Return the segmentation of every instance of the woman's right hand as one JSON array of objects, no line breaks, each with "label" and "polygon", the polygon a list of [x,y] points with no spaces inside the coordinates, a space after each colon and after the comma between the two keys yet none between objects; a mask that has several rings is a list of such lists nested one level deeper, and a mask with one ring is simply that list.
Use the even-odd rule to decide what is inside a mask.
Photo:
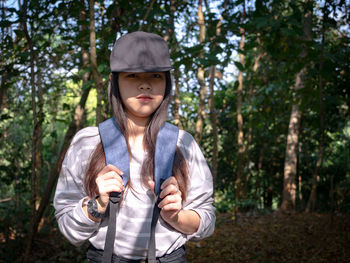
[{"label": "woman's right hand", "polygon": [[103,168],[97,176],[96,181],[97,187],[99,194],[99,198],[96,199],[98,204],[98,210],[100,213],[104,213],[107,207],[109,200],[109,194],[112,192],[120,192],[124,191],[123,181],[121,175],[122,177],[123,173],[120,169],[115,166],[109,164]]}]

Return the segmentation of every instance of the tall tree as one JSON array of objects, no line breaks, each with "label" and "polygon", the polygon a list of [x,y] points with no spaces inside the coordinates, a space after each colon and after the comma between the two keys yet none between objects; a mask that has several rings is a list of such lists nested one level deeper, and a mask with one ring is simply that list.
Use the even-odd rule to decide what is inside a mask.
[{"label": "tall tree", "polygon": [[[177,6],[176,5],[176,1],[174,0],[170,0],[170,12],[168,22],[168,26],[166,30],[166,34],[164,38],[170,45],[171,47],[170,54],[172,58],[176,51],[178,51],[178,43],[175,32],[175,14]],[[179,110],[180,106],[180,98],[179,100],[180,92],[180,72],[179,68],[175,68],[174,70],[175,88],[173,98],[173,105],[172,109],[174,120],[174,124],[178,126],[179,128],[183,128],[182,127],[180,120]]]},{"label": "tall tree", "polygon": [[31,97],[31,102],[33,118],[32,143],[32,154],[31,189],[32,219],[34,218],[38,205],[39,205],[41,176],[42,158],[41,154],[42,152],[42,125],[44,116],[43,113],[43,93],[41,83],[41,78],[37,53],[34,49],[33,36],[33,26],[30,27],[31,33],[29,32],[28,27],[28,4],[27,0],[24,0],[22,4],[19,0],[19,4],[21,11],[23,32],[24,32],[27,42],[30,55],[30,75]]},{"label": "tall tree", "polygon": [[324,57],[325,36],[326,28],[326,22],[328,19],[328,5],[326,0],[323,9],[323,15],[321,33],[321,44],[319,64],[319,77],[318,75],[319,81],[318,85],[319,91],[319,104],[320,132],[319,149],[318,156],[315,169],[314,169],[312,177],[312,181],[313,181],[310,195],[307,204],[305,211],[307,212],[311,212],[315,209],[317,188],[317,183],[319,180],[319,173],[322,165],[325,140],[325,113],[323,99],[324,101],[324,93],[323,89],[324,83],[323,77]]},{"label": "tall tree", "polygon": [[96,117],[96,125],[97,125],[102,122],[102,103],[103,87],[103,83],[102,78],[98,70],[97,62],[96,41],[95,17],[95,1],[93,0],[89,0],[89,4],[90,24],[90,60],[92,71],[93,78],[94,80],[97,93]]},{"label": "tall tree", "polygon": [[[200,86],[199,97],[199,102],[197,112],[197,120],[195,126],[195,140],[200,144],[201,139],[202,137],[203,125],[203,121],[205,113],[205,101],[207,93],[207,87],[205,81],[205,70],[203,65],[198,66],[197,77]],[[199,38],[199,44],[202,45],[202,49],[199,56],[201,58],[203,58],[204,54],[204,43],[206,35],[206,29],[203,10],[202,1],[203,0],[199,0],[198,3],[198,13],[197,11],[198,19],[198,24],[200,29]]]},{"label": "tall tree", "polygon": [[[5,65],[6,67],[4,52],[1,52],[0,57],[1,80],[0,85],[0,114],[2,113],[2,109],[5,107],[6,103],[6,92],[9,85],[7,84],[8,80],[8,70],[5,69]],[[10,26],[6,27],[1,27],[0,39],[1,47],[5,46],[4,40],[9,37],[9,32]],[[6,15],[6,10],[5,1],[0,1],[1,18],[4,22],[5,21]]]},{"label": "tall tree", "polygon": [[304,0],[303,35],[302,37],[303,43],[301,52],[299,58],[300,63],[304,63],[302,69],[297,73],[295,81],[294,92],[294,98],[289,122],[284,168],[284,177],[283,198],[280,210],[283,211],[295,210],[296,191],[296,187],[297,157],[300,121],[302,113],[300,107],[302,99],[300,90],[305,88],[305,79],[307,72],[307,64],[305,63],[308,53],[307,43],[312,40],[312,26],[313,4],[313,0]]},{"label": "tall tree", "polygon": [[242,191],[243,166],[243,159],[245,150],[244,143],[243,121],[242,110],[243,85],[243,70],[245,63],[245,57],[244,53],[245,43],[245,29],[243,25],[245,21],[246,13],[245,0],[243,2],[243,7],[242,11],[240,32],[241,38],[239,48],[240,46],[240,63],[241,67],[239,71],[238,77],[237,100],[236,108],[237,114],[237,143],[238,147],[237,160],[237,170],[235,183],[236,187],[236,191],[235,195],[237,202],[240,202]]},{"label": "tall tree", "polygon": [[[218,143],[219,145],[218,136],[218,129],[217,125],[218,119],[215,106],[215,93],[214,89],[215,79],[218,74],[216,74],[216,65],[212,65],[210,68],[209,93],[209,99],[210,119],[212,128],[213,142],[212,161],[211,166],[212,176],[213,174],[214,186],[217,179],[218,159]],[[221,28],[223,17],[223,15],[221,15],[219,20],[216,25],[215,37],[211,37],[211,42],[213,42],[212,48],[212,52],[214,55],[219,44],[218,40],[221,35]],[[223,10],[227,11],[228,1],[229,0],[225,0],[223,6]]]},{"label": "tall tree", "polygon": [[[251,162],[250,157],[252,156],[250,155],[252,143],[253,125],[253,101],[254,95],[256,92],[254,88],[254,82],[253,78],[257,78],[257,73],[259,66],[260,61],[262,57],[262,51],[259,47],[261,43],[260,38],[260,33],[257,33],[257,40],[258,48],[254,48],[254,51],[257,51],[257,56],[255,60],[252,73],[253,75],[249,80],[248,102],[249,104],[248,126],[247,139],[246,151],[247,159],[248,166]],[[251,177],[251,171],[250,167],[248,167],[248,171],[245,177],[243,191],[243,200],[245,200],[247,196],[249,182]]]}]

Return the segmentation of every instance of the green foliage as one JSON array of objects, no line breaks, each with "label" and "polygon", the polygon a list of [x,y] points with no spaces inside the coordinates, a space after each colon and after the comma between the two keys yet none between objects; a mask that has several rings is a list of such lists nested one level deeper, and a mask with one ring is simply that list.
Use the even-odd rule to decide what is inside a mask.
[{"label": "green foliage", "polygon": [[[226,10],[223,6],[224,1],[209,1],[203,4],[206,32],[204,44],[198,41],[199,30],[197,18],[198,1],[176,1],[176,10],[172,15],[169,1],[156,1],[148,16],[143,20],[151,3],[142,1],[100,1],[95,5],[98,70],[105,84],[102,104],[104,119],[110,115],[107,98],[107,89],[109,74],[109,55],[115,39],[125,33],[140,29],[164,35],[171,29],[176,31],[168,40],[174,68],[179,69],[180,122],[183,128],[194,135],[199,101],[199,85],[196,74],[199,67],[204,68],[207,88],[209,87],[209,70],[211,65],[216,65],[217,75],[214,85],[215,94],[214,99],[218,136],[218,169],[215,184],[215,204],[218,212],[232,212],[238,205],[243,212],[277,209],[282,200],[284,165],[289,119],[294,97],[293,90],[297,73],[306,66],[306,87],[296,93],[303,98],[300,107],[302,114],[298,147],[297,188],[297,209],[304,210],[311,191],[320,146],[323,146],[323,161],[318,173],[316,210],[326,212],[350,212],[350,139],[349,108],[350,66],[349,33],[348,0],[335,3],[315,1],[313,8],[313,40],[308,42],[303,39],[303,17],[306,7],[303,1],[264,1],[246,2],[246,19],[242,22],[243,1],[229,1]],[[43,91],[42,147],[41,194],[44,190],[49,175],[57,159],[67,130],[72,121],[83,91],[91,89],[85,107],[84,126],[94,126],[96,121],[97,92],[92,76],[83,82],[83,76],[91,73],[91,65],[84,65],[81,57],[83,52],[89,50],[89,17],[87,1],[41,1],[28,2],[27,27],[34,46],[35,64],[34,69],[36,88],[41,87]],[[7,242],[14,242],[10,237],[22,240],[26,233],[31,217],[30,210],[32,162],[33,115],[30,59],[32,54],[22,25],[24,17],[18,8],[5,1],[1,9],[0,40],[0,201],[11,197],[11,201],[0,202],[0,232]],[[243,187],[245,194],[241,201],[235,199],[237,160],[237,76],[239,71],[243,72],[243,98],[242,109],[245,152],[243,158]],[[210,167],[213,168],[213,129],[210,118],[209,97],[207,93],[202,139],[199,143]],[[83,252],[79,250],[43,256],[42,261],[63,262]],[[240,26],[245,28],[245,47],[240,51]],[[6,261],[13,261],[17,256],[2,252]],[[46,216],[53,222],[53,209],[51,205]],[[299,55],[305,47],[309,54],[304,59]],[[239,63],[239,54],[245,55],[245,64]],[[220,35],[217,35],[217,27],[222,15]],[[37,96],[35,100],[38,114],[39,101]],[[320,120],[323,116],[325,125],[322,129]],[[325,133],[323,145],[320,138]],[[323,101],[323,112],[319,100]],[[77,263],[83,259],[77,256]],[[320,92],[321,81],[324,88]]]},{"label": "green foliage", "polygon": [[232,187],[229,187],[223,190],[217,190],[215,193],[214,197],[215,207],[219,213],[233,213],[236,204],[235,201],[235,197],[234,192]]}]

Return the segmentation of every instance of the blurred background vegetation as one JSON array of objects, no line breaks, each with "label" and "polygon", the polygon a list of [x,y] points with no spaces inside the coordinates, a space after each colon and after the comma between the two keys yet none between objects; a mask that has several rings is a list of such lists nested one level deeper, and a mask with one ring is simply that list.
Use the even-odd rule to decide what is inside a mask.
[{"label": "blurred background vegetation", "polygon": [[[52,200],[61,161],[74,134],[83,127],[94,125],[111,116],[106,93],[109,80],[109,56],[115,40],[125,33],[140,30],[157,33],[169,43],[173,65],[174,90],[168,120],[193,134],[204,153],[215,179],[215,203],[218,214],[232,214],[235,219],[247,214],[310,212],[336,215],[350,213],[350,124],[349,111],[350,75],[349,14],[350,4],[349,0],[267,0],[177,1],[173,0],[127,1],[80,0],[76,1],[30,0],[0,0],[0,7],[0,120],[0,232],[1,256],[5,262],[25,261],[42,262],[38,259],[30,256],[40,237],[56,237],[57,228],[52,205]],[[83,256],[73,258],[74,252],[66,252],[65,259],[49,259],[53,262],[81,262]]]}]

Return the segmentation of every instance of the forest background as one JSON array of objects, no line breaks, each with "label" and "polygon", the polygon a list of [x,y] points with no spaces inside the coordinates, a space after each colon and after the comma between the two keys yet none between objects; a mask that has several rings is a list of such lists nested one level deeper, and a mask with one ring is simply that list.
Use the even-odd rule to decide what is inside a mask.
[{"label": "forest background", "polygon": [[[228,256],[223,262],[304,262],[304,256],[311,262],[345,262],[349,257],[346,247],[350,244],[349,225],[350,199],[350,100],[350,49],[349,40],[350,2],[346,0],[325,1],[297,0],[225,0],[219,1],[203,0],[177,1],[173,0],[127,1],[80,0],[76,1],[30,0],[8,1],[0,0],[0,72],[0,239],[1,251],[0,262],[82,262],[84,252],[67,244],[57,231],[52,200],[61,162],[72,138],[79,129],[99,123],[110,116],[106,92],[109,79],[109,55],[115,40],[125,33],[140,30],[158,33],[169,43],[173,66],[174,92],[172,96],[169,121],[191,133],[199,144],[212,171],[215,184],[215,203],[218,218],[216,234],[207,242],[188,247],[190,262],[214,262],[205,260],[217,252],[220,257]],[[292,229],[293,234],[300,234],[296,243],[311,243],[326,237],[314,235],[323,232],[328,238],[335,237],[326,244],[336,244],[336,250],[325,255],[323,244],[299,255],[297,246],[290,246],[292,235],[283,241],[277,238],[283,233],[287,234],[286,225],[301,222],[302,230]],[[245,237],[254,232],[256,238],[246,244],[237,236],[240,230]],[[271,246],[264,250],[263,244],[274,231],[282,231],[269,241]],[[253,230],[260,225],[271,233],[260,236]],[[289,251],[276,252],[286,241]],[[305,232],[313,235],[313,241],[304,239]],[[265,219],[264,224],[246,218]],[[227,242],[231,242],[230,252],[226,252]]]}]

